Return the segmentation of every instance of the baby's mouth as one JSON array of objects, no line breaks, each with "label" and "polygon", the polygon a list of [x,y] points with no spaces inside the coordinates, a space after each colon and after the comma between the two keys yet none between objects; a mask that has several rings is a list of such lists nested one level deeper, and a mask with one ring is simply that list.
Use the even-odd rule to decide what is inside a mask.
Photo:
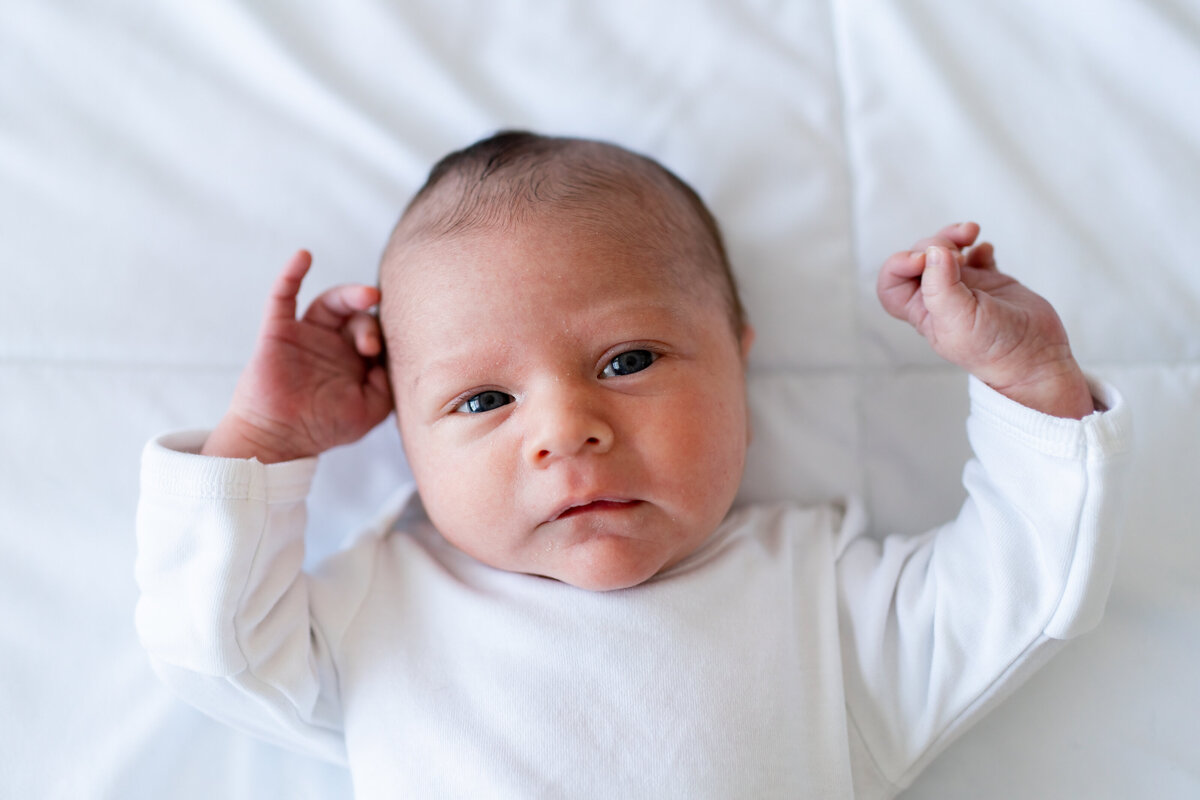
[{"label": "baby's mouth", "polygon": [[630,509],[641,504],[642,501],[626,499],[606,498],[600,498],[593,500],[569,505],[558,512],[550,518],[550,522],[585,513],[621,511]]}]

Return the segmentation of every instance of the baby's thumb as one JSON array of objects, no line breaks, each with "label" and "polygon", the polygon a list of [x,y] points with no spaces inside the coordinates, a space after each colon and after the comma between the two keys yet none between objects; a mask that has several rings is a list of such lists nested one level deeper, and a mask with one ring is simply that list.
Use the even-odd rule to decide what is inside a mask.
[{"label": "baby's thumb", "polygon": [[926,310],[935,317],[948,318],[966,312],[973,311],[975,300],[974,293],[961,281],[961,270],[957,261],[945,247],[932,246],[926,249],[925,268],[921,278],[921,293]]}]

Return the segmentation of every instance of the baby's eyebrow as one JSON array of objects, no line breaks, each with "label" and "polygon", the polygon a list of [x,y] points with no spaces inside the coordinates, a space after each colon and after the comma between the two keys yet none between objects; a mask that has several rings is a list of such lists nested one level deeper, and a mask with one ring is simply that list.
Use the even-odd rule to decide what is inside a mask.
[{"label": "baby's eyebrow", "polygon": [[[414,391],[429,384],[484,383],[492,376],[502,374],[523,356],[518,352],[519,344],[499,338],[468,343],[457,342],[446,345],[426,362],[418,364],[400,354],[393,367],[409,390]],[[640,339],[647,335],[654,339],[665,336],[669,341],[681,338],[686,316],[675,303],[637,299],[621,298],[610,306],[599,304],[589,310],[582,328],[602,330],[608,333],[599,335],[566,328],[556,334],[546,334],[557,340],[561,335],[583,347],[595,345],[594,339],[604,339],[607,345],[626,339]]]},{"label": "baby's eyebrow", "polygon": [[453,372],[453,361],[447,360],[440,360],[424,365],[420,368],[407,370],[409,387],[413,390],[418,389],[422,383],[428,384],[431,377],[436,381],[442,373]]},{"label": "baby's eyebrow", "polygon": [[410,389],[415,390],[424,384],[444,382],[445,383],[469,382],[482,379],[481,365],[486,365],[489,370],[501,370],[509,360],[503,351],[509,349],[505,347],[498,353],[483,353],[478,349],[438,356],[418,368],[406,367],[404,371],[409,374],[408,382]]}]

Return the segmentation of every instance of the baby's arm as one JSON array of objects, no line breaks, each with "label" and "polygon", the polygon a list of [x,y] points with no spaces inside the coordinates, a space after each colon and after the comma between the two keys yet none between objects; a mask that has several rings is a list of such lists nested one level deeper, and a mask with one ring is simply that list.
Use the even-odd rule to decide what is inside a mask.
[{"label": "baby's arm", "polygon": [[962,472],[967,498],[956,518],[922,535],[892,535],[879,540],[862,534],[863,522],[852,517],[841,535],[837,565],[842,644],[848,708],[854,721],[852,732],[872,755],[858,760],[861,771],[877,773],[894,788],[906,786],[939,751],[1014,689],[1066,641],[1086,632],[1099,623],[1115,569],[1125,458],[1129,440],[1129,412],[1119,395],[1102,383],[1092,384],[1097,397],[1109,410],[1077,420],[1048,416],[1013,401],[972,379],[967,430],[974,455]]},{"label": "baby's arm", "polygon": [[879,279],[879,294],[887,311],[912,323],[941,355],[972,372],[967,430],[974,456],[962,472],[967,498],[956,518],[920,536],[866,537],[860,515],[851,514],[838,545],[837,571],[845,686],[858,776],[894,791],[907,785],[938,752],[1009,693],[1068,640],[1092,629],[1100,620],[1114,572],[1126,450],[1129,443],[1129,412],[1119,395],[1100,382],[1089,385],[1071,355],[1061,322],[1047,302],[996,270],[989,244],[962,253],[977,238],[977,225],[952,226],[887,260]]},{"label": "baby's arm", "polygon": [[1086,379],[1072,354],[1064,327],[1051,305],[1043,298],[997,270],[991,245],[985,242],[963,252],[974,243],[979,233],[979,225],[971,222],[948,226],[934,236],[917,242],[911,249],[895,253],[883,264],[876,287],[882,305],[893,316],[907,321],[928,340],[935,352],[964,369],[1004,395],[1028,407],[1053,416],[1080,419],[1095,410]]},{"label": "baby's arm", "polygon": [[302,251],[290,260],[273,287],[254,356],[240,378],[230,409],[215,431],[170,434],[148,444],[143,457],[137,528],[138,634],[158,673],[179,695],[214,717],[277,742],[338,763],[344,760],[340,705],[333,654],[368,582],[369,547],[356,547],[338,556],[338,570],[313,578],[303,573],[306,495],[316,466],[313,456],[332,446],[358,439],[388,414],[391,404],[383,369],[372,362],[381,349],[377,323],[365,312],[379,297],[373,287],[345,286],[325,292],[296,320],[296,295],[312,258]]},{"label": "baby's arm", "polygon": [[201,454],[237,458],[256,458],[263,463],[274,463],[318,455],[331,447],[356,441],[387,417],[393,406],[384,367],[374,362],[383,349],[378,323],[367,311],[380,300],[377,288],[360,285],[340,285],[321,294],[297,321],[297,295],[312,258],[302,250],[289,261],[271,289],[254,354],[240,378],[227,413],[205,442]]}]

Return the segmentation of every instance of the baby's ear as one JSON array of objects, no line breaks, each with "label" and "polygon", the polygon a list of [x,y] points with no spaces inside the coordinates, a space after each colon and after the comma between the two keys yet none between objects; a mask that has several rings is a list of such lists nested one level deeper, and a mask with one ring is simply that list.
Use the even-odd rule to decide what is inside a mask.
[{"label": "baby's ear", "polygon": [[747,360],[752,346],[756,336],[756,333],[753,327],[748,323],[743,325],[739,338],[740,347],[743,363]]}]

